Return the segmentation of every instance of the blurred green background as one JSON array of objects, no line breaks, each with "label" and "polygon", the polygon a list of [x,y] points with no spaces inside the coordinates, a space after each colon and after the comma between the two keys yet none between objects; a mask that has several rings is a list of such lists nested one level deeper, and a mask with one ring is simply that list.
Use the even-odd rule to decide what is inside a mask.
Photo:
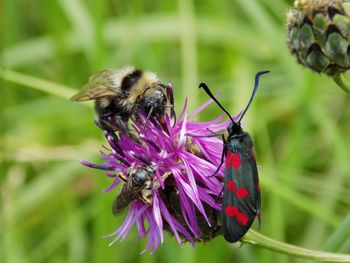
[{"label": "blurred green background", "polygon": [[[104,68],[119,68],[127,64],[156,72],[161,79],[174,85],[177,111],[181,110],[185,96],[190,97],[190,111],[209,98],[198,90],[198,82],[206,82],[214,92],[222,89],[221,101],[231,113],[238,113],[246,104],[251,92],[254,74],[259,70],[268,69],[272,72],[263,77],[261,86],[253,105],[244,120],[244,126],[255,140],[262,188],[262,224],[260,232],[278,240],[309,248],[350,253],[350,141],[350,122],[349,97],[327,77],[312,73],[298,65],[288,52],[285,42],[285,15],[293,1],[274,0],[201,1],[185,0],[174,1],[136,0],[125,1],[59,0],[46,1],[30,0],[4,0],[0,5],[1,46],[0,63],[3,68],[10,69],[52,82],[47,84],[20,76],[12,76],[13,81],[0,80],[1,101],[0,154],[0,262],[222,262],[305,262],[294,258],[247,245],[240,248],[232,246],[219,237],[209,243],[198,244],[195,250],[189,244],[180,249],[174,238],[166,235],[165,241],[151,257],[148,253],[139,255],[146,242],[136,243],[136,230],[132,232],[124,242],[108,247],[110,240],[101,238],[121,225],[125,215],[116,218],[111,215],[111,204],[116,192],[101,193],[111,182],[100,172],[80,166],[79,159],[99,162],[99,151],[105,140],[93,123],[94,114],[91,103],[72,103],[68,98],[74,91],[53,83],[65,85],[77,91],[95,71]],[[201,120],[208,120],[222,113],[217,106],[213,105],[200,116]],[[28,86],[47,88],[49,93],[34,89]]]}]

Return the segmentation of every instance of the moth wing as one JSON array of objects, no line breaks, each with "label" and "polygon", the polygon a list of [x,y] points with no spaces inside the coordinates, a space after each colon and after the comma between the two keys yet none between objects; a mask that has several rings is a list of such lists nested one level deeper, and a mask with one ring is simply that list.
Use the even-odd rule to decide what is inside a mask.
[{"label": "moth wing", "polygon": [[117,79],[118,71],[114,70],[107,69],[98,72],[89,78],[89,82],[85,85],[84,85],[83,89],[76,94],[70,99],[73,101],[85,101],[92,100],[109,96],[116,96],[120,94],[120,88],[117,83]]},{"label": "moth wing", "polygon": [[224,194],[222,208],[222,226],[224,238],[229,242],[235,242],[241,239],[250,228],[256,216],[258,216],[260,222],[260,194],[259,189],[258,174],[255,160],[252,153],[245,156],[238,152],[232,152],[228,151],[228,155],[226,159],[225,182]]}]

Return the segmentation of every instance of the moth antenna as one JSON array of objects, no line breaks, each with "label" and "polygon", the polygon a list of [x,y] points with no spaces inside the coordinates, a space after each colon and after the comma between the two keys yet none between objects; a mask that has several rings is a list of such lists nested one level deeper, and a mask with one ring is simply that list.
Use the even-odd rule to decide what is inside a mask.
[{"label": "moth antenna", "polygon": [[267,70],[263,70],[265,71],[260,71],[256,73],[255,78],[255,82],[252,94],[248,103],[246,107],[240,117],[237,123],[239,126],[240,124],[242,119],[245,114],[249,108],[255,96],[259,83],[260,76],[264,74],[271,72]]},{"label": "moth antenna", "polygon": [[211,92],[207,85],[204,83],[200,83],[199,88],[203,88],[204,90],[212,100],[216,102],[219,107],[227,114],[233,123],[235,123],[233,119],[229,113],[218,101]]}]

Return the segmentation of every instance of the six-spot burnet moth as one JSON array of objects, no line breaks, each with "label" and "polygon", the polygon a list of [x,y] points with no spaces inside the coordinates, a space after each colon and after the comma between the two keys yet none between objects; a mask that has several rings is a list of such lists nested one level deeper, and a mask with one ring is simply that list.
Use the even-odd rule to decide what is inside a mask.
[{"label": "six-spot burnet moth", "polygon": [[198,88],[203,88],[206,92],[230,118],[232,122],[227,128],[228,134],[227,141],[223,136],[224,145],[221,163],[217,170],[218,171],[224,162],[224,157],[226,155],[224,184],[221,216],[222,228],[222,233],[227,242],[235,242],[240,240],[245,234],[251,226],[256,216],[261,224],[261,207],[260,188],[255,153],[253,142],[251,136],[246,132],[242,130],[241,121],[251,104],[255,95],[259,82],[260,76],[270,71],[261,71],[256,74],[254,88],[250,99],[246,107],[240,116],[239,120],[236,123],[231,116],[216,99],[210,91],[206,84],[201,83]]}]

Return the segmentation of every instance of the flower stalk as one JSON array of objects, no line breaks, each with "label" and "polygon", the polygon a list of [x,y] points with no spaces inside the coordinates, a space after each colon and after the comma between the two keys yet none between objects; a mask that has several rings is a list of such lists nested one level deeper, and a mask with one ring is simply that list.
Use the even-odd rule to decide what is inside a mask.
[{"label": "flower stalk", "polygon": [[271,250],[284,254],[301,258],[313,260],[319,260],[325,262],[350,262],[350,255],[346,254],[333,253],[314,250],[304,248],[281,242],[265,236],[253,230],[249,230],[240,242],[245,243]]}]

